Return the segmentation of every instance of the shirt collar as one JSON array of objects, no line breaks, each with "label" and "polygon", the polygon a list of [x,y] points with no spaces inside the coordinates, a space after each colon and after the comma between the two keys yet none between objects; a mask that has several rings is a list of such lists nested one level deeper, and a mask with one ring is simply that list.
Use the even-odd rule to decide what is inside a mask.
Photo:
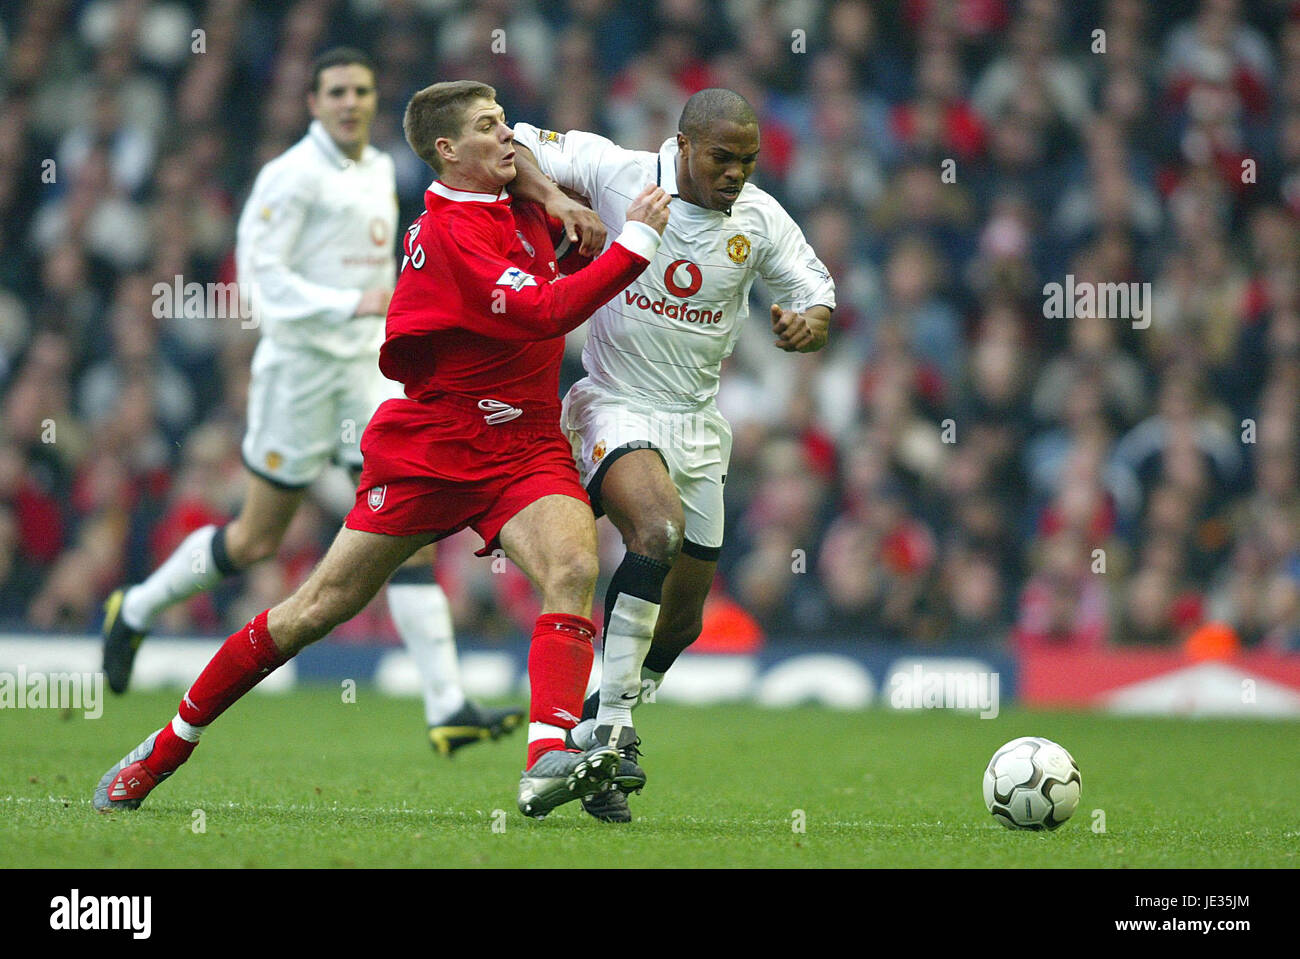
[{"label": "shirt collar", "polygon": [[438,180],[434,180],[429,186],[428,190],[443,198],[457,202],[474,202],[491,203],[509,199],[510,195],[505,186],[496,194],[473,192],[460,190],[448,187]]},{"label": "shirt collar", "polygon": [[[308,135],[325,154],[331,163],[340,169],[346,169],[357,162],[346,156],[338,147],[319,120],[313,120],[309,126]],[[365,161],[373,148],[368,145],[363,149],[361,162]]]},{"label": "shirt collar", "polygon": [[677,197],[678,193],[676,170],[678,151],[676,136],[667,139],[662,145],[658,154],[658,172],[657,185],[663,188],[670,196]]}]

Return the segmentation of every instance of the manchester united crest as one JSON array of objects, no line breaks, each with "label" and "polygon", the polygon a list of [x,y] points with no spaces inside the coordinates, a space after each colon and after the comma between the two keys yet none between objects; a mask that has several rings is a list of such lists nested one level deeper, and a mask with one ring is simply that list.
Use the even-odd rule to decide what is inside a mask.
[{"label": "manchester united crest", "polygon": [[606,452],[606,442],[602,440],[597,442],[593,450],[592,455],[593,462],[599,462],[604,456]]},{"label": "manchester united crest", "polygon": [[747,259],[749,255],[751,247],[749,239],[744,234],[738,234],[729,238],[727,242],[727,252],[731,260],[738,265],[743,264]]}]

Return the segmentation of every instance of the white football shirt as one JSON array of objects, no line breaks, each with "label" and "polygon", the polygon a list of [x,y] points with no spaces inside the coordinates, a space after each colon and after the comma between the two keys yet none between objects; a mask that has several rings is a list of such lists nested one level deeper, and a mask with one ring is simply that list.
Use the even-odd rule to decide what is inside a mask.
[{"label": "white football shirt", "polygon": [[[606,389],[666,409],[696,409],[712,400],[718,389],[721,362],[731,353],[748,314],[748,295],[755,277],[761,277],[783,308],[801,310],[820,305],[835,308],[834,283],[793,219],[769,194],[747,182],[729,213],[702,208],[678,198],[671,203],[669,222],[657,254],[639,278],[591,317],[582,363],[591,380]],[[558,184],[587,198],[614,238],[624,228],[627,208],[646,185],[657,184],[676,197],[677,140],[669,138],[657,153],[625,150],[604,137],[576,130],[561,134],[520,123],[514,126],[515,138],[533,152],[542,171]]]},{"label": "white football shirt", "polygon": [[319,122],[313,121],[306,136],[260,170],[240,217],[237,230],[236,265],[241,290],[246,290],[263,336],[291,348],[317,350],[342,359],[378,352],[384,337],[384,316],[352,317],[364,290],[395,285],[395,236],[398,212],[392,157],[368,145],[357,163],[342,154]]}]

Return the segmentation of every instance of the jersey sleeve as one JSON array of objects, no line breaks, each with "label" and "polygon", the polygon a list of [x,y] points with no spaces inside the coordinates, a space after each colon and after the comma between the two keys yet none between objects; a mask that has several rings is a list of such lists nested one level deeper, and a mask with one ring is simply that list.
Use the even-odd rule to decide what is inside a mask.
[{"label": "jersey sleeve", "polygon": [[533,276],[509,261],[501,250],[491,224],[482,224],[470,218],[459,218],[447,225],[443,237],[443,252],[460,291],[465,310],[460,321],[466,328],[483,336],[510,341],[540,341],[564,334],[581,325],[592,313],[635,279],[648,265],[658,247],[661,236],[646,224],[631,222],[617,240],[591,264],[574,275],[551,281]]},{"label": "jersey sleeve", "polygon": [[563,134],[537,128],[521,121],[514,126],[515,140],[531,150],[542,172],[561,186],[590,199],[597,197],[632,153],[599,135],[575,130]]},{"label": "jersey sleeve", "polygon": [[237,257],[240,284],[252,284],[252,300],[262,319],[286,323],[307,319],[340,325],[351,318],[362,296],[361,290],[330,287],[309,281],[291,267],[293,256],[313,202],[314,188],[309,176],[286,164],[267,166],[258,177],[239,221],[237,236]]},{"label": "jersey sleeve", "polygon": [[836,304],[834,283],[827,269],[806,240],[802,230],[783,208],[777,207],[770,226],[770,242],[756,268],[777,303],[788,309],[800,311],[819,305],[834,309]]}]

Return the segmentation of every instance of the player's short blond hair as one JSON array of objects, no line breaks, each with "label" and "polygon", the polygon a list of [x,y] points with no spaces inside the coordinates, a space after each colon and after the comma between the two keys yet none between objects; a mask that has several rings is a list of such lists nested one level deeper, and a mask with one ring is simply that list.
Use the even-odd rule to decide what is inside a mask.
[{"label": "player's short blond hair", "polygon": [[457,80],[435,83],[415,93],[406,107],[403,124],[406,140],[416,154],[437,172],[442,173],[441,163],[435,144],[441,138],[455,139],[461,135],[466,119],[466,109],[473,101],[481,99],[495,100],[496,92],[492,86],[478,81]]}]

